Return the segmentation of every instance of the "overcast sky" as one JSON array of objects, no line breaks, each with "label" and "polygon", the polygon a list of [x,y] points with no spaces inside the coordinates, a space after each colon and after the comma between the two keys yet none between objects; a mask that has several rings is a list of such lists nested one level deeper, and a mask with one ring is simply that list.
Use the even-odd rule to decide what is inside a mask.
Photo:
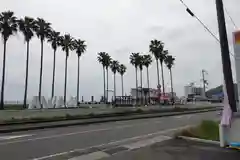
[{"label": "overcast sky", "polygon": [[[217,86],[222,83],[222,73],[220,51],[219,45],[202,27],[194,18],[187,14],[186,9],[178,0],[0,0],[0,11],[13,10],[17,17],[30,16],[34,18],[40,17],[52,23],[52,27],[63,34],[68,32],[74,37],[86,40],[87,44],[87,50],[81,58],[80,94],[83,95],[85,100],[90,100],[91,94],[99,98],[103,93],[103,83],[102,68],[96,59],[98,52],[107,52],[114,58],[127,66],[127,72],[124,78],[125,83],[124,85],[126,93],[129,94],[130,88],[135,86],[135,74],[134,69],[129,63],[129,59],[130,53],[135,52],[148,53],[150,40],[155,39],[161,40],[165,43],[165,47],[176,59],[176,63],[173,69],[173,78],[174,88],[179,96],[184,94],[184,85],[194,82],[200,86],[201,70],[204,69],[208,71],[207,79],[209,82],[209,88]],[[6,85],[5,94],[7,100],[23,100],[25,70],[26,48],[22,36],[19,32],[17,35],[10,38],[7,45],[6,78]],[[185,0],[194,13],[216,34],[218,33],[215,6],[215,0]],[[30,50],[29,93],[29,98],[38,94],[39,73],[40,63],[40,42],[36,37],[31,41]],[[43,86],[42,91],[44,96],[51,96],[52,70],[53,52],[49,44],[44,42],[44,55]],[[67,92],[69,97],[76,95],[77,65],[77,58],[76,53],[72,52],[69,57],[68,76],[68,87]],[[64,81],[64,61],[65,55],[60,48],[57,52],[56,77],[56,95],[63,95]],[[225,5],[236,24],[240,26],[239,10],[240,0],[224,0]],[[150,87],[156,87],[157,83],[156,69],[156,65],[154,62],[150,69]],[[232,50],[232,33],[235,29],[227,16],[226,17],[227,25],[230,43],[230,47]],[[170,90],[169,86],[170,82],[168,69],[164,68],[164,73],[167,91]],[[117,79],[117,94],[121,95],[121,84],[120,77],[118,74]],[[113,78],[111,72],[109,75],[109,88],[113,89]],[[147,86],[146,76],[144,78],[144,85]],[[3,52],[3,45],[0,45],[0,51]],[[233,67],[234,78],[235,80],[235,70]],[[2,53],[0,59],[2,62]],[[0,72],[2,75],[2,67]]]}]

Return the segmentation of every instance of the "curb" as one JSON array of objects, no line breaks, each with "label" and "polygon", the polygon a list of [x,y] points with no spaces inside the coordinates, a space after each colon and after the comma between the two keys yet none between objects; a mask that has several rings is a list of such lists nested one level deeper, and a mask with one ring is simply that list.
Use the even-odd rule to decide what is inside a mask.
[{"label": "curb", "polygon": [[[33,130],[50,128],[54,128],[70,126],[79,125],[83,125],[92,124],[110,122],[117,121],[121,121],[139,119],[143,119],[161,117],[166,117],[171,116],[182,115],[198,113],[210,112],[222,110],[220,108],[217,108],[213,109],[207,109],[195,111],[176,112],[174,113],[161,113],[136,115],[117,117],[111,117],[95,118],[78,120],[74,120],[74,122],[66,121],[60,122],[62,123],[56,122],[43,123],[33,124],[28,124],[30,126],[27,126],[27,124],[20,125],[10,125],[8,129],[6,125],[6,128],[0,128],[0,133],[6,133],[22,131]],[[58,123],[59,124],[54,124],[54,123]]]},{"label": "curb", "polygon": [[207,140],[203,139],[190,137],[182,136],[177,136],[177,138],[183,139],[188,141],[192,141],[204,143],[215,145],[219,145],[220,147],[220,142],[211,140]]}]

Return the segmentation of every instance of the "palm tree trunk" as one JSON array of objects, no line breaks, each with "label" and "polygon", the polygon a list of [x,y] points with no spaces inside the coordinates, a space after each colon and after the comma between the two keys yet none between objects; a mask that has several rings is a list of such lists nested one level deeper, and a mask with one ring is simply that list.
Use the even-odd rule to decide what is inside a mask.
[{"label": "palm tree trunk", "polygon": [[56,65],[55,67],[56,63],[56,50],[54,50],[54,54],[53,65],[53,72],[52,85],[52,100],[54,96],[54,92],[55,88],[54,89],[55,85],[55,71]]},{"label": "palm tree trunk", "polygon": [[135,67],[136,77],[136,105],[138,105],[138,84],[137,71],[137,67]]},{"label": "palm tree trunk", "polygon": [[175,99],[174,101],[173,89],[173,85],[172,72],[171,68],[169,69],[170,71],[170,76],[171,84],[171,88],[172,100],[172,104],[173,106]]},{"label": "palm tree trunk", "polygon": [[40,75],[39,90],[39,102],[41,105],[41,109],[42,107],[41,98],[41,94],[42,82],[42,78],[43,64],[43,40],[41,40],[41,60],[40,64],[41,62],[40,67]]},{"label": "palm tree trunk", "polygon": [[157,72],[158,86],[158,91],[159,95],[158,93],[159,104],[159,106],[161,102],[160,98],[161,92],[160,87],[160,83],[159,70],[159,64],[158,59],[156,59],[157,67]]},{"label": "palm tree trunk", "polygon": [[66,109],[66,95],[67,81],[67,64],[68,60],[67,62],[68,55],[67,57],[68,53],[66,53],[65,64],[65,79],[64,92],[64,105]]},{"label": "palm tree trunk", "polygon": [[163,95],[165,95],[165,91],[164,78],[163,66],[163,62],[159,62],[161,63],[161,67],[162,79],[162,85],[163,91]]},{"label": "palm tree trunk", "polygon": [[4,47],[3,60],[3,64],[2,75],[2,79],[1,94],[1,100],[0,109],[4,109],[4,94],[5,80],[5,70],[6,56],[6,45],[7,41],[5,39],[4,42]]},{"label": "palm tree trunk", "polygon": [[150,103],[150,92],[149,88],[150,90],[149,77],[149,70],[147,66],[147,78],[148,92],[148,97],[149,95],[148,100],[149,105]]},{"label": "palm tree trunk", "polygon": [[104,88],[104,98],[103,96],[104,100],[103,98],[105,104],[106,102],[106,88],[105,84],[106,86],[105,81],[105,67],[103,65],[103,74]]},{"label": "palm tree trunk", "polygon": [[122,88],[122,98],[124,95],[124,85],[123,82],[124,84],[123,79],[123,75],[121,75]]},{"label": "palm tree trunk", "polygon": [[141,105],[143,105],[143,87],[142,82],[143,84],[142,77],[142,70],[140,70],[140,76],[141,90]]},{"label": "palm tree trunk", "polygon": [[28,83],[28,75],[29,61],[29,40],[27,43],[27,51],[26,66],[26,73],[25,82],[25,86],[24,101],[23,108],[27,108],[27,97]]},{"label": "palm tree trunk", "polygon": [[114,104],[116,104],[116,73],[114,73]]},{"label": "palm tree trunk", "polygon": [[78,66],[77,73],[78,71],[77,76],[77,106],[79,102],[79,82],[80,68],[80,56],[78,56]]},{"label": "palm tree trunk", "polygon": [[108,82],[109,84],[108,79],[109,79],[108,76],[108,68],[106,68],[107,74],[107,83],[106,96],[106,100],[108,104],[108,88],[109,90],[108,86],[109,88],[108,84],[109,86]]}]

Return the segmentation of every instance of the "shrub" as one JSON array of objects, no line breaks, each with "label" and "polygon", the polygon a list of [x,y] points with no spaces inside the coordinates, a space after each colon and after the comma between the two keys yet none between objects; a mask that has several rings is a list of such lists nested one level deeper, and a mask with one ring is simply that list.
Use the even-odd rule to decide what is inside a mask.
[{"label": "shrub", "polygon": [[176,133],[176,136],[182,136],[193,137],[197,138],[210,140],[219,141],[219,131],[218,122],[207,120],[203,120],[200,125],[199,125],[195,127],[191,127],[187,129],[183,130],[179,133]]}]

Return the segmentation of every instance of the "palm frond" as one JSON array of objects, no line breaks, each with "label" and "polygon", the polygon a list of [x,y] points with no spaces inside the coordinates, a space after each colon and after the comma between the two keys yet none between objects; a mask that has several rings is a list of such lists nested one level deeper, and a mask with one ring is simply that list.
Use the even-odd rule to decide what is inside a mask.
[{"label": "palm frond", "polygon": [[74,39],[72,38],[70,34],[65,34],[65,35],[61,37],[61,44],[62,50],[66,52],[66,56],[68,57],[69,55],[69,51],[70,51],[74,49]]},{"label": "palm frond", "polygon": [[164,44],[164,43],[160,41],[155,39],[156,40],[152,40],[150,43],[149,47],[149,51],[153,54],[156,59],[159,59],[162,52],[163,52]]},{"label": "palm frond", "polygon": [[103,52],[99,52],[98,54],[98,58],[99,64],[100,62],[103,66],[108,68],[110,66],[111,62],[111,57],[107,54],[109,53]]},{"label": "palm frond", "polygon": [[0,15],[0,32],[4,41],[7,41],[10,36],[17,32],[18,28],[17,22],[17,18],[14,16],[14,12],[10,11],[5,11],[7,12],[2,12]]},{"label": "palm frond", "polygon": [[34,19],[30,17],[25,17],[22,19],[18,20],[18,25],[19,29],[22,33],[24,36],[26,42],[27,40],[27,42],[31,40],[34,35],[34,29],[36,28],[36,24]]},{"label": "palm frond", "polygon": [[151,55],[144,55],[143,58],[143,65],[148,68],[151,64],[152,63],[152,59]]},{"label": "palm frond", "polygon": [[86,46],[85,41],[78,39],[79,40],[75,40],[74,43],[74,50],[76,50],[76,52],[79,58],[86,50]]},{"label": "palm frond", "polygon": [[139,68],[142,72],[144,64],[144,59],[143,55],[141,55],[138,57],[139,61],[138,59],[139,63],[138,61],[139,65],[138,63],[139,67]]},{"label": "palm frond", "polygon": [[140,63],[140,57],[139,59],[140,55],[139,53],[132,53],[130,56],[130,63],[136,67],[138,67]]},{"label": "palm frond", "polygon": [[164,61],[168,69],[171,69],[174,64],[175,60],[175,58],[173,56],[169,55],[167,55]]},{"label": "palm frond", "polygon": [[61,44],[61,41],[60,32],[57,32],[52,29],[49,33],[48,37],[46,38],[48,38],[48,42],[50,42],[53,49],[54,50],[56,50],[58,46],[62,45]]},{"label": "palm frond", "polygon": [[116,73],[119,69],[119,62],[115,60],[114,60],[112,61],[111,62],[110,67],[113,73],[116,74]]},{"label": "palm frond", "polygon": [[41,18],[37,18],[36,22],[36,26],[35,30],[37,37],[41,39],[41,41],[44,41],[46,37],[48,37],[50,34],[52,30],[51,27],[51,23],[47,22],[43,19]]},{"label": "palm frond", "polygon": [[124,75],[126,71],[126,69],[127,69],[125,65],[121,64],[118,69],[118,71],[120,75]]}]

